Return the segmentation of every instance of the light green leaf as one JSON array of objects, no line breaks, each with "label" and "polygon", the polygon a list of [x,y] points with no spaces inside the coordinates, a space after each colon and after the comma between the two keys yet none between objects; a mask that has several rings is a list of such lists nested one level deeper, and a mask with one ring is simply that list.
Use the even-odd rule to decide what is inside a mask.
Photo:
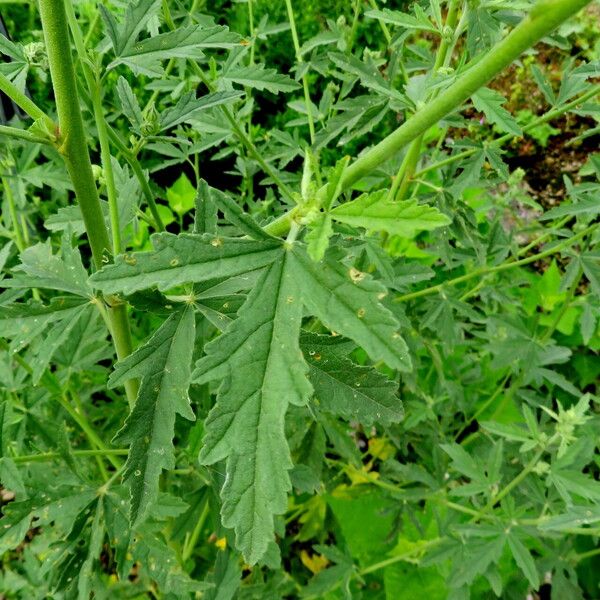
[{"label": "light green leaf", "polygon": [[221,79],[260,90],[266,90],[275,94],[282,92],[292,92],[300,88],[299,84],[289,77],[279,73],[275,70],[265,68],[264,65],[252,65],[250,66],[238,66],[228,70],[219,77]]},{"label": "light green leaf", "polygon": [[291,486],[288,472],[292,465],[284,430],[284,417],[289,403],[301,405],[306,403],[312,391],[306,377],[307,367],[302,357],[298,342],[302,313],[302,305],[293,272],[290,266],[291,254],[282,252],[278,258],[265,272],[250,294],[238,317],[224,334],[206,346],[206,356],[197,363],[193,376],[198,384],[218,378],[226,378],[219,391],[217,403],[206,420],[206,434],[199,461],[208,465],[227,458],[227,478],[221,493],[223,499],[222,514],[224,525],[235,529],[237,545],[249,563],[254,564],[263,557],[274,537],[273,514],[283,514],[287,507],[287,492]]},{"label": "light green leaf", "polygon": [[132,354],[117,364],[109,379],[109,386],[114,387],[134,378],[142,378],[136,402],[122,429],[117,433],[114,442],[118,444],[130,444],[130,452],[126,463],[124,476],[131,484],[131,521],[135,525],[141,522],[148,508],[158,498],[158,479],[163,469],[174,469],[175,460],[172,442],[176,413],[190,420],[196,419],[190,405],[188,390],[190,382],[191,360],[195,337],[195,324],[193,307],[188,306],[171,315],[146,343],[141,346]]},{"label": "light green leaf", "polygon": [[167,199],[170,207],[180,216],[190,211],[194,206],[196,195],[196,190],[185,173],[182,172],[178,179],[166,190]]},{"label": "light green leaf", "polygon": [[478,111],[483,112],[489,121],[497,125],[502,131],[516,135],[522,135],[522,131],[514,117],[502,106],[507,100],[498,92],[489,88],[484,88],[479,89],[472,97],[473,104]]},{"label": "light green leaf", "polygon": [[290,252],[292,259],[290,268],[295,280],[302,283],[302,299],[310,313],[318,317],[329,329],[352,339],[365,349],[373,360],[383,360],[391,367],[403,371],[410,370],[411,366],[408,349],[398,330],[398,323],[392,314],[378,302],[386,293],[385,288],[365,274],[346,267],[342,264],[342,256],[334,256],[331,252],[322,263],[317,264],[309,258],[303,245],[296,244]]},{"label": "light green leaf", "polygon": [[322,260],[329,245],[329,239],[333,233],[332,218],[330,214],[326,213],[319,213],[315,219],[311,222],[309,230],[305,237],[307,244],[307,251],[311,259],[318,262]]},{"label": "light green leaf", "polygon": [[378,423],[385,425],[400,422],[403,417],[402,401],[397,396],[398,384],[390,380],[373,368],[357,365],[343,355],[331,351],[330,337],[306,333],[301,336],[301,345],[305,358],[309,365],[309,378],[314,388],[315,395],[321,409],[349,420],[355,420],[366,426]]},{"label": "light green leaf", "polygon": [[331,212],[331,216],[336,220],[353,226],[375,231],[384,231],[392,235],[397,235],[412,238],[419,231],[430,230],[447,225],[452,221],[435,207],[420,205],[414,200],[395,202],[388,200],[388,190],[381,190],[370,194],[363,194],[354,200],[335,207]]},{"label": "light green leaf", "polygon": [[109,265],[92,276],[90,280],[94,286],[106,293],[120,292],[126,294],[156,286],[161,290],[167,290],[183,283],[191,283],[209,280],[217,277],[226,278],[242,274],[265,266],[271,263],[281,253],[281,244],[277,240],[260,242],[244,239],[222,238],[207,234],[202,235],[161,233],[152,236],[154,251],[118,256],[114,265]]}]

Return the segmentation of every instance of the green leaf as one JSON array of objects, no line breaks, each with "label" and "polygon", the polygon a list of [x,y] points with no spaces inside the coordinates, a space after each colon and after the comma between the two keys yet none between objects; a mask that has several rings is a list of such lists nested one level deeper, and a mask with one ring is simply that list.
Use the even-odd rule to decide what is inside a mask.
[{"label": "green leaf", "polygon": [[537,527],[543,531],[563,531],[586,525],[594,524],[600,522],[600,505],[596,503],[591,505],[572,505],[568,507],[567,512],[548,517],[541,521]]},{"label": "green leaf", "polygon": [[479,89],[472,97],[473,104],[478,111],[483,112],[489,121],[497,125],[502,131],[516,135],[522,135],[522,131],[514,117],[505,109],[501,106],[507,101],[499,92],[485,87]]},{"label": "green leaf", "polygon": [[365,367],[357,365],[339,353],[331,351],[331,339],[326,336],[304,333],[301,338],[301,346],[309,367],[309,378],[312,384],[321,409],[349,420],[355,420],[368,427],[374,423],[385,425],[401,422],[403,416],[402,401],[397,396],[398,384],[388,379],[372,367]]},{"label": "green leaf", "polygon": [[597,198],[584,198],[575,203],[567,204],[562,204],[548,211],[539,217],[541,221],[555,219],[570,215],[578,215],[583,214],[592,216],[600,213],[600,204],[597,200]]},{"label": "green leaf", "polygon": [[125,77],[120,76],[117,81],[116,89],[122,112],[132,125],[135,131],[140,132],[144,120],[141,108],[138,101]]},{"label": "green leaf", "polygon": [[195,337],[194,308],[187,306],[171,315],[146,343],[141,346],[132,354],[117,364],[109,379],[109,387],[115,387],[130,379],[142,378],[136,402],[122,429],[116,434],[114,444],[131,444],[124,475],[131,485],[131,519],[134,526],[142,521],[149,507],[158,498],[158,480],[163,469],[174,469],[175,458],[172,444],[176,414],[191,420],[195,419],[190,403],[188,392],[190,382],[191,360]]},{"label": "green leaf", "polygon": [[192,91],[182,95],[176,105],[161,112],[160,121],[161,132],[179,124],[187,122],[196,116],[200,112],[218,106],[231,103],[243,96],[243,92],[231,91],[223,91],[207,94],[198,98],[196,96],[196,92]]},{"label": "green leaf", "polygon": [[452,465],[457,471],[475,481],[481,480],[485,478],[482,470],[471,456],[471,455],[466,452],[463,447],[455,443],[450,444],[442,444],[440,447],[449,455],[452,460]]},{"label": "green leaf", "polygon": [[129,4],[122,24],[118,25],[112,15],[104,5],[100,5],[101,14],[105,22],[109,36],[111,39],[115,53],[119,55],[134,44],[138,36],[147,23],[156,13],[160,5],[160,0],[139,0],[138,2]]},{"label": "green leaf", "polygon": [[63,319],[51,324],[49,328],[33,347],[34,356],[29,362],[32,372],[32,380],[34,384],[38,383],[45,370],[53,359],[56,353],[63,344],[68,341],[75,329],[79,324],[80,319],[87,313],[94,310],[91,304],[86,303],[67,314],[63,314]]},{"label": "green leaf", "polygon": [[50,489],[35,493],[32,497],[21,502],[12,502],[3,507],[4,515],[0,521],[0,554],[17,547],[22,541],[30,527],[33,518],[37,518],[36,526],[40,527],[52,522],[61,531],[69,531],[80,511],[96,498],[97,490],[87,488],[58,486]]},{"label": "green leaf", "polygon": [[434,32],[438,31],[436,27],[426,18],[418,18],[409,14],[402,12],[385,8],[382,10],[377,10],[375,9],[366,11],[364,15],[368,18],[376,19],[383,22],[406,29],[427,31]]},{"label": "green leaf", "polygon": [[92,285],[106,293],[120,292],[127,294],[156,286],[161,290],[167,290],[183,283],[192,283],[214,279],[218,277],[227,278],[254,270],[270,264],[281,253],[281,245],[277,240],[256,242],[252,240],[216,237],[208,234],[201,235],[160,233],[152,236],[154,251],[118,256],[114,265],[109,265],[89,278]]},{"label": "green leaf", "polygon": [[360,227],[374,231],[384,231],[392,235],[397,235],[412,238],[419,231],[430,230],[450,224],[450,219],[436,208],[426,205],[420,205],[414,200],[396,202],[388,200],[388,190],[381,190],[370,194],[363,194],[354,200],[335,207],[331,212],[331,216],[336,220],[356,227]]},{"label": "green leaf", "polygon": [[287,492],[291,486],[288,472],[292,465],[284,430],[284,419],[288,403],[299,405],[306,404],[312,390],[306,378],[307,367],[302,357],[298,343],[302,312],[302,305],[293,272],[290,268],[291,254],[285,251],[267,268],[236,319],[224,334],[206,346],[206,356],[197,363],[193,376],[198,384],[218,378],[226,378],[219,390],[217,403],[206,420],[206,434],[199,460],[204,464],[211,464],[227,458],[227,477],[221,493],[223,525],[235,529],[237,546],[249,563],[254,564],[263,557],[274,537],[273,514],[283,514],[287,507]]},{"label": "green leaf", "polygon": [[245,213],[240,205],[234,201],[231,197],[214,188],[210,187],[208,192],[211,194],[212,200],[217,207],[224,215],[226,219],[243,233],[256,240],[274,240],[275,238],[264,231],[249,214]]},{"label": "green leaf", "polygon": [[299,84],[289,77],[279,73],[275,70],[265,68],[264,65],[252,65],[248,66],[237,66],[224,72],[220,77],[221,79],[259,90],[266,90],[272,93],[277,94],[281,92],[292,92],[300,88]]},{"label": "green leaf", "polygon": [[600,251],[593,252],[586,252],[580,256],[580,262],[586,277],[590,283],[591,288],[594,294],[600,297]]},{"label": "green leaf", "polygon": [[317,264],[309,258],[303,245],[296,244],[290,252],[292,259],[290,266],[295,280],[302,283],[302,294],[303,302],[311,313],[316,316],[330,329],[352,339],[365,349],[372,359],[385,361],[390,367],[403,371],[410,370],[411,366],[409,354],[406,344],[398,332],[398,323],[392,314],[378,302],[387,292],[383,286],[366,275],[345,267],[342,263],[342,256],[331,254],[321,263]]},{"label": "green leaf", "polygon": [[326,213],[319,213],[315,219],[309,225],[310,229],[306,235],[305,240],[307,244],[307,251],[312,260],[317,262],[322,260],[329,245],[329,239],[333,233],[332,218],[330,214]]},{"label": "green leaf", "polygon": [[398,107],[408,107],[409,104],[405,96],[390,85],[390,82],[385,79],[374,65],[363,62],[353,55],[348,56],[341,53],[330,53],[329,57],[336,66],[346,72],[358,77],[362,85],[380,94],[396,101]]},{"label": "green leaf", "polygon": [[[87,298],[93,297],[93,293],[87,282],[88,275],[82,263],[79,251],[71,246],[68,234],[63,234],[60,253],[53,254],[50,239],[27,248],[20,254],[21,264],[13,270],[17,273],[12,280],[4,280],[2,284],[6,287],[33,287],[58,290]],[[20,271],[26,274],[21,276]]]},{"label": "green leaf", "polygon": [[143,74],[153,77],[159,77],[164,73],[159,61],[172,58],[183,58],[193,60],[204,58],[204,49],[211,48],[218,48],[229,49],[239,45],[241,39],[239,35],[229,31],[227,27],[220,26],[204,27],[200,25],[184,27],[148,38],[134,44],[129,43],[120,51],[116,52],[117,58],[108,65],[108,69],[114,68],[120,64],[126,64],[137,74]]},{"label": "green leaf", "polygon": [[211,195],[209,186],[203,178],[199,182],[195,198],[195,212],[193,233],[200,234],[206,233],[216,235],[217,231],[217,208]]},{"label": "green leaf", "polygon": [[537,590],[540,584],[540,578],[531,554],[527,548],[523,544],[514,534],[510,533],[507,537],[508,546],[517,564],[527,579],[532,589]]},{"label": "green leaf", "polygon": [[68,321],[81,314],[83,308],[90,306],[88,302],[78,298],[69,297],[65,298],[54,298],[47,306],[34,302],[13,304],[8,306],[0,306],[0,338],[12,338],[11,346],[15,352],[26,346],[39,336],[48,326],[57,321]]}]

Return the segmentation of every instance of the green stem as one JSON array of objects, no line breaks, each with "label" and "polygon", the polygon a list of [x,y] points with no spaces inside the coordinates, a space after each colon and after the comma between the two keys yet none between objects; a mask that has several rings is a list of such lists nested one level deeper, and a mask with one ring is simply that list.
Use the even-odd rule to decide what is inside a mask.
[{"label": "green stem", "polygon": [[80,205],[96,269],[102,268],[105,254],[110,251],[110,243],[94,180],[79,103],[67,25],[64,0],[40,0],[39,5],[59,120],[60,133],[59,140],[60,145],[59,150],[64,159],[74,187],[76,196]]},{"label": "green stem", "polygon": [[[396,179],[393,183],[390,193],[390,198],[399,201],[405,198],[409,187],[413,179],[421,152],[424,136],[423,132],[412,142],[405,156]],[[445,26],[445,30],[442,36],[441,42],[437,52],[433,68],[433,75],[435,75],[442,66],[446,64],[446,60],[454,46],[453,41],[455,38],[455,29],[457,24],[459,7],[462,0],[450,0],[448,10]],[[434,90],[429,100],[437,97],[437,90]]]},{"label": "green stem", "polygon": [[488,274],[500,272],[517,267],[526,265],[556,253],[578,241],[596,228],[599,224],[594,224],[566,239],[549,249],[526,258],[519,260],[513,261],[490,267],[475,269],[463,275],[436,285],[414,292],[399,296],[394,298],[394,302],[402,302],[429,295],[441,291],[446,287],[455,285],[471,279],[475,277],[480,277]]},{"label": "green stem", "polygon": [[8,179],[2,176],[1,181],[8,204],[9,212],[12,223],[16,244],[19,251],[22,252],[27,247],[21,230],[13,194]]},{"label": "green stem", "polygon": [[106,183],[106,192],[108,200],[111,226],[113,255],[122,253],[122,246],[119,214],[118,199],[113,170],[106,122],[104,116],[102,104],[101,89],[97,83],[95,92],[91,91],[94,113],[100,146],[101,152],[101,158],[104,178]]},{"label": "green stem", "polygon": [[[62,155],[68,170],[83,217],[95,267],[100,270],[108,258],[111,246],[93,174],[79,102],[73,62],[70,49],[70,41],[64,0],[40,0],[39,7],[59,120],[59,151]],[[117,304],[111,311],[111,331],[119,359],[123,358],[132,352],[131,337],[125,304]],[[130,405],[134,403],[137,392],[137,381],[131,380],[125,387]]]},{"label": "green stem", "polygon": [[[376,19],[379,23],[387,44],[389,46],[392,40],[392,37],[390,31],[385,22],[380,19]],[[368,0],[370,5],[373,10],[379,10],[377,5],[376,0]]]},{"label": "green stem", "polygon": [[[87,420],[85,416],[74,409],[65,394],[56,398],[60,404],[82,430],[92,445],[94,445],[101,451],[106,452],[108,448],[96,433],[92,426]],[[117,469],[122,466],[122,462],[116,457],[111,454],[107,454],[107,460]]]},{"label": "green stem", "polygon": [[150,187],[148,179],[144,174],[142,166],[137,158],[127,147],[116,132],[108,124],[108,134],[111,141],[123,156],[130,166],[140,185],[142,191],[155,224],[157,231],[164,231],[165,227],[159,213],[157,204],[153,193]]},{"label": "green stem", "polygon": [[65,9],[71,32],[82,67],[93,109],[94,118],[96,125],[101,152],[101,158],[109,206],[109,212],[112,236],[112,254],[116,255],[122,252],[119,217],[118,202],[107,132],[107,127],[102,104],[102,92],[99,82],[92,69],[81,30],[77,21],[71,0],[65,0]]},{"label": "green stem", "polygon": [[22,92],[4,75],[0,73],[0,90],[4,93],[28,115],[35,120],[43,120],[50,132],[54,130],[56,126],[52,119],[29,98],[26,94]]},{"label": "green stem", "polygon": [[[293,201],[294,197],[292,190],[283,181],[276,172],[264,159],[252,141],[246,134],[229,108],[223,104],[219,106],[221,111],[230,124],[234,133],[246,149],[248,153],[260,166],[265,173],[271,178],[282,194],[288,198]],[[191,65],[195,73],[210,92],[216,91],[216,87],[205,75],[197,62],[192,62]]]},{"label": "green stem", "polygon": [[182,552],[182,562],[185,563],[190,558],[197,543],[200,535],[210,511],[208,499],[205,499],[201,513],[189,538],[184,545]]},{"label": "green stem", "polygon": [[[481,513],[487,513],[526,478],[533,470],[543,455],[546,450],[546,447],[539,449],[530,461],[525,466],[520,473],[516,476],[501,490],[495,495],[491,497],[486,506],[482,509]],[[552,437],[551,440],[548,444],[548,447],[552,442]]]},{"label": "green stem", "polygon": [[499,43],[434,100],[414,115],[394,132],[368,151],[347,168],[342,179],[342,189],[347,189],[366,175],[371,172],[406,145],[423,133],[430,127],[457,108],[479,89],[488,83],[497,74],[508,66],[524,52],[553,30],[564,21],[587,5],[592,0],[553,0],[549,2],[544,0],[533,8],[530,14],[503,40]]},{"label": "green stem", "polygon": [[[300,47],[298,35],[292,5],[292,0],[285,0],[292,36],[296,56],[297,68],[300,69],[304,62]],[[311,145],[315,143],[315,129],[312,111],[312,101],[311,103],[307,74],[305,73],[301,77],[303,87],[304,97],[307,114],[308,123]]]},{"label": "green stem", "polygon": [[39,136],[27,130],[24,130],[13,127],[2,125],[0,125],[0,134],[5,136],[24,140],[33,143],[37,143],[49,145],[52,143],[50,139]]},{"label": "green stem", "polygon": [[580,562],[587,559],[595,557],[595,556],[600,555],[600,548],[596,548],[582,553],[580,553],[575,556],[575,560],[576,562]]},{"label": "green stem", "polygon": [[491,396],[486,400],[464,424],[454,437],[454,441],[460,438],[464,432],[470,425],[471,423],[479,418],[505,389],[506,384],[510,378],[512,372],[509,370],[502,379]]}]

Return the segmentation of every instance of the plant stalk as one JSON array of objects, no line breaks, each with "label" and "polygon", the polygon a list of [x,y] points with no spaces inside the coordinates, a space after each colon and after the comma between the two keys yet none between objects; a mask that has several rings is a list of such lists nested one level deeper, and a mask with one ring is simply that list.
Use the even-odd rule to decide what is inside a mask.
[{"label": "plant stalk", "polygon": [[42,120],[51,132],[55,129],[55,124],[51,118],[41,109],[24,93],[19,90],[5,75],[0,73],[0,90],[4,93],[28,115],[35,120]]},{"label": "plant stalk", "polygon": [[[59,120],[59,136],[58,147],[67,167],[83,217],[95,267],[99,269],[108,261],[111,246],[92,170],[90,157],[80,108],[74,69],[70,48],[70,41],[64,0],[40,0],[39,7]],[[122,359],[132,352],[132,345],[126,305],[122,303],[116,303],[110,308],[111,331],[118,358]],[[130,405],[135,402],[138,385],[137,381],[133,380],[124,385]]]}]

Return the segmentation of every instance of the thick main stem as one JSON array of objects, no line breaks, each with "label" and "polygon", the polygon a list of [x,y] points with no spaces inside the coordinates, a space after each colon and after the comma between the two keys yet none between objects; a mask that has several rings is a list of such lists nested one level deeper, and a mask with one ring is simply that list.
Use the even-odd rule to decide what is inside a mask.
[{"label": "thick main stem", "polygon": [[[59,121],[59,151],[63,157],[69,173],[82,214],[95,266],[99,270],[108,259],[111,246],[101,207],[92,169],[79,102],[74,69],[70,48],[70,42],[64,0],[40,0],[39,5]],[[125,357],[132,352],[131,337],[125,304],[119,303],[110,308],[111,332],[119,360]],[[133,405],[137,392],[137,382],[132,380],[125,386],[129,402]]]},{"label": "thick main stem", "polygon": [[109,253],[111,248],[108,234],[101,208],[92,170],[79,103],[63,0],[40,0],[39,5],[59,121],[59,150],[64,159],[80,205],[95,266],[99,270],[103,265],[103,257]]}]

